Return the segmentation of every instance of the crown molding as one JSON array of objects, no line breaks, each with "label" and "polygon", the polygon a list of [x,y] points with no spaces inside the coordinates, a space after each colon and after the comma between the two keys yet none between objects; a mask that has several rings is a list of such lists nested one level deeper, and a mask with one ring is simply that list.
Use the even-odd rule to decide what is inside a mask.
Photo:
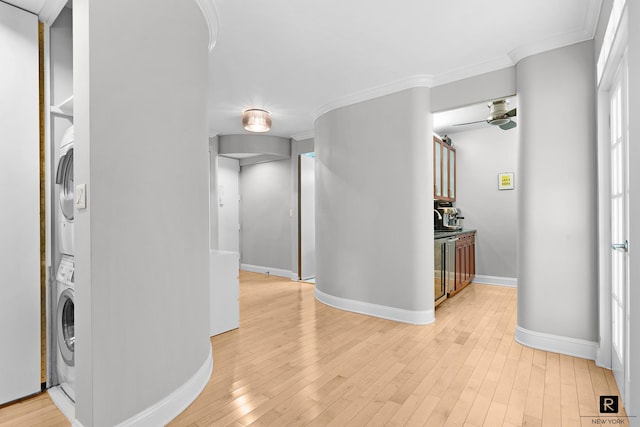
[{"label": "crown molding", "polygon": [[302,141],[308,139],[312,139],[316,136],[314,130],[310,130],[304,132],[298,133],[291,136],[292,139],[297,142]]},{"label": "crown molding", "polygon": [[503,56],[487,61],[457,68],[442,74],[433,77],[432,83],[433,83],[432,87],[440,86],[449,83],[459,81],[464,79],[499,70],[513,66],[515,63],[507,56]]},{"label": "crown molding", "polygon": [[208,47],[210,53],[212,51],[217,41],[219,29],[219,21],[217,11],[213,2],[213,0],[195,0],[197,4],[201,10],[203,14],[209,30],[209,42]]},{"label": "crown molding", "polygon": [[508,55],[515,64],[530,56],[575,44],[589,40],[593,38],[588,29],[581,29],[573,32],[563,34],[547,39],[521,46],[511,51]]},{"label": "crown molding", "polygon": [[585,15],[584,26],[585,31],[590,37],[588,38],[594,38],[597,28],[600,15],[602,8],[603,0],[591,0],[587,7],[587,11]]},{"label": "crown molding", "polygon": [[431,87],[433,84],[433,77],[429,75],[419,75],[410,77],[400,80],[395,81],[358,92],[334,99],[323,105],[316,110],[313,115],[314,122],[320,116],[330,111],[343,107],[394,93],[404,90],[417,87]]}]

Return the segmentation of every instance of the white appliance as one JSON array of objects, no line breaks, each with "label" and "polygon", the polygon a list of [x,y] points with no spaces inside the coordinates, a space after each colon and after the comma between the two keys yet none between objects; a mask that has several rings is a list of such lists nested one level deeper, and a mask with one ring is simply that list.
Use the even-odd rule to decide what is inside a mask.
[{"label": "white appliance", "polygon": [[58,162],[55,181],[57,185],[59,203],[58,220],[58,237],[60,244],[60,250],[62,254],[70,255],[74,255],[74,179],[73,166],[74,136],[73,125],[66,130],[61,142],[60,155]]},{"label": "white appliance", "polygon": [[74,260],[73,256],[63,255],[56,275],[57,291],[56,324],[57,346],[58,350],[56,359],[57,371],[61,390],[75,403],[74,379],[75,381],[75,348],[74,295]]},{"label": "white appliance", "polygon": [[213,336],[238,328],[240,319],[239,304],[239,253],[237,252],[218,250],[210,250],[210,335]]}]

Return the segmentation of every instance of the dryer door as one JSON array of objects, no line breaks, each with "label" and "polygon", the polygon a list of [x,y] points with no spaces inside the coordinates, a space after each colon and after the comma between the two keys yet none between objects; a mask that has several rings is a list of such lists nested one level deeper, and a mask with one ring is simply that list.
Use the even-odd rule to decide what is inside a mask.
[{"label": "dryer door", "polygon": [[68,288],[61,293],[58,302],[57,310],[58,346],[60,351],[60,355],[68,366],[74,366],[75,331],[74,320],[74,295],[72,290]]},{"label": "dryer door", "polygon": [[59,190],[59,201],[61,210],[65,218],[70,221],[74,219],[74,191],[73,156],[73,147],[70,147],[60,158],[58,165],[56,176],[56,184],[60,185]]}]

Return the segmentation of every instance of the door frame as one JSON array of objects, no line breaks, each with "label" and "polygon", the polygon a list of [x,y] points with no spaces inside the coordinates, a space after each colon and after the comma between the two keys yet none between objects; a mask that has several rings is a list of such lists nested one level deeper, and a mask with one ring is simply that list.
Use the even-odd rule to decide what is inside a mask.
[{"label": "door frame", "polygon": [[[610,202],[611,198],[610,131],[610,101],[609,94],[616,79],[621,66],[627,62],[628,43],[627,39],[628,27],[626,5],[615,37],[610,46],[610,52],[602,73],[597,89],[598,161],[598,205],[599,277],[599,325],[600,343],[597,354],[596,361],[597,365],[610,369],[612,368],[612,313],[611,306],[612,302],[611,279],[611,223]],[[627,408],[630,401],[630,389],[628,379],[630,362],[629,355],[629,319],[627,314],[626,324],[625,361],[625,376],[622,393],[624,397],[624,403]],[[631,302],[627,292],[626,311],[628,313]]]}]

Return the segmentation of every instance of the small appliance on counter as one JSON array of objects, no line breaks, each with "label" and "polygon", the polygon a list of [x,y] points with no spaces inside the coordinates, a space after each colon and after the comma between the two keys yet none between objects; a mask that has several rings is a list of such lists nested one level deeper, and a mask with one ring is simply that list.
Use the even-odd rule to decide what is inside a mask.
[{"label": "small appliance on counter", "polygon": [[464,218],[460,209],[454,206],[453,202],[434,201],[434,229],[441,231],[456,231],[462,229],[462,221]]}]

